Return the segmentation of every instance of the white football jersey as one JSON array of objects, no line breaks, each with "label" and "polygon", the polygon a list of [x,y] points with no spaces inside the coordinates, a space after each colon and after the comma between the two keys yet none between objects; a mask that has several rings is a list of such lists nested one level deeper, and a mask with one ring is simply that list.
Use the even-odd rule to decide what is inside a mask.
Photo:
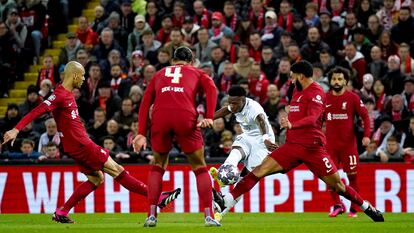
[{"label": "white football jersey", "polygon": [[274,133],[270,124],[267,116],[262,106],[257,102],[249,98],[246,98],[246,102],[244,107],[243,108],[241,112],[235,113],[236,119],[236,121],[240,124],[244,134],[253,137],[261,136],[262,134],[260,130],[259,126],[255,120],[256,120],[256,118],[259,114],[263,114],[265,117],[265,122],[269,130],[268,134],[273,142],[274,142],[275,138]]}]

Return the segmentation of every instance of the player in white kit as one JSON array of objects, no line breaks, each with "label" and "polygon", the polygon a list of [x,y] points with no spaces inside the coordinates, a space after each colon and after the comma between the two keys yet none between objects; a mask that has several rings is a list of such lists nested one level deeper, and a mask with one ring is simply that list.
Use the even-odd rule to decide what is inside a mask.
[{"label": "player in white kit", "polygon": [[[237,167],[239,162],[243,161],[245,168],[242,174],[252,171],[256,166],[260,165],[265,157],[272,151],[278,147],[275,143],[275,136],[266,114],[262,106],[258,102],[246,97],[246,91],[241,86],[232,86],[229,90],[228,106],[220,109],[214,115],[214,119],[220,118],[232,113],[235,115],[237,121],[241,126],[243,133],[237,136],[234,142],[230,153],[223,165],[230,164]],[[222,187],[223,185],[217,178],[217,168],[211,168],[210,172],[215,180],[217,180]],[[227,211],[221,213],[225,214]]]}]

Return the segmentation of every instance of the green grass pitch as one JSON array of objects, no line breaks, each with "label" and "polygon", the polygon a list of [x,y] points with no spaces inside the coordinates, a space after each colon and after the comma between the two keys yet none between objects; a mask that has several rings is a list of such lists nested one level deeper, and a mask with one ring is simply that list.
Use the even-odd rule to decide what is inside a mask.
[{"label": "green grass pitch", "polygon": [[164,232],[168,233],[183,232],[195,233],[212,232],[223,232],[252,233],[256,232],[265,233],[306,232],[304,233],[319,232],[325,233],[356,232],[376,233],[385,232],[392,232],[405,233],[414,232],[414,214],[385,214],[386,223],[374,223],[361,212],[358,218],[351,219],[344,215],[333,218],[327,217],[327,213],[306,213],[302,214],[292,213],[282,213],[266,214],[262,213],[248,214],[230,213],[223,219],[221,228],[206,228],[201,214],[171,214],[161,213],[158,219],[158,223],[157,227],[149,229],[143,227],[143,223],[145,218],[145,214],[72,214],[71,217],[75,220],[76,224],[59,224],[51,221],[51,215],[47,214],[0,214],[0,232],[10,233],[21,232],[57,233],[76,232],[88,233],[103,232],[110,233],[157,232]]}]

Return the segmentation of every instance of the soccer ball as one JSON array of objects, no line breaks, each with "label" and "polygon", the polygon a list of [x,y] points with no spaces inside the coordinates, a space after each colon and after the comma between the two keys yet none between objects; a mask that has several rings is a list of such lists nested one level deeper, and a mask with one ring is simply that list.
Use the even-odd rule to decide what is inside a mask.
[{"label": "soccer ball", "polygon": [[230,185],[234,184],[239,180],[240,174],[240,173],[237,167],[230,164],[224,164],[220,166],[218,170],[218,179],[225,185]]}]

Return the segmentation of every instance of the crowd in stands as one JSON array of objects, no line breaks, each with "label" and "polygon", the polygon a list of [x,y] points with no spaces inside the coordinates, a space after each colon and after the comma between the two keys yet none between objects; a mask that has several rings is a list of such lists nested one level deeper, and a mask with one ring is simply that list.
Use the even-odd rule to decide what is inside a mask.
[{"label": "crowd in stands", "polygon": [[[55,65],[51,55],[44,55],[36,86],[27,87],[27,100],[21,105],[9,104],[6,114],[0,123],[0,134],[9,130],[28,112],[53,93],[55,86],[64,78],[63,67],[69,61],[76,60],[86,68],[84,87],[73,90],[80,113],[90,138],[110,151],[115,159],[135,161],[140,160],[151,161],[151,148],[138,155],[132,152],[131,142],[137,133],[137,114],[142,96],[153,75],[168,65],[175,49],[183,45],[191,47],[196,59],[194,65],[205,71],[215,82],[220,95],[217,108],[227,105],[227,90],[237,83],[245,88],[249,97],[262,104],[271,122],[279,144],[284,144],[286,131],[279,128],[278,119],[287,115],[285,106],[289,104],[290,67],[294,62],[305,59],[314,65],[313,79],[328,93],[330,87],[326,75],[334,66],[341,66],[350,70],[352,74],[347,89],[358,94],[368,110],[371,121],[370,126],[363,126],[359,120],[355,126],[362,160],[387,162],[392,161],[414,162],[414,32],[414,1],[408,0],[250,0],[228,1],[200,0],[193,1],[155,0],[142,1],[138,0],[101,0],[101,4],[95,8],[95,19],[90,23],[86,17],[78,17],[78,30],[66,34],[67,39]],[[43,45],[38,42],[44,37],[45,14],[51,14],[54,8],[49,6],[53,1],[26,0],[20,1],[0,0],[0,74],[0,94],[6,96],[12,80],[18,75],[19,58],[30,51],[36,63]],[[55,123],[49,114],[31,123],[21,132],[14,146],[2,145],[2,158],[33,158],[41,160],[57,159],[64,157]],[[240,126],[230,117],[215,120],[213,129],[205,131],[206,157],[227,157],[233,141],[241,132]],[[371,144],[365,149],[360,143],[363,132],[362,127],[372,128]],[[27,14],[34,6],[43,10],[35,10],[34,22],[27,21]],[[206,111],[201,97],[197,109],[201,118]],[[180,156],[180,148],[176,145],[171,152],[172,156]],[[14,56],[5,56],[3,51],[15,51]],[[59,1],[70,11],[66,1]],[[63,18],[68,19],[70,14],[64,14]]]}]

